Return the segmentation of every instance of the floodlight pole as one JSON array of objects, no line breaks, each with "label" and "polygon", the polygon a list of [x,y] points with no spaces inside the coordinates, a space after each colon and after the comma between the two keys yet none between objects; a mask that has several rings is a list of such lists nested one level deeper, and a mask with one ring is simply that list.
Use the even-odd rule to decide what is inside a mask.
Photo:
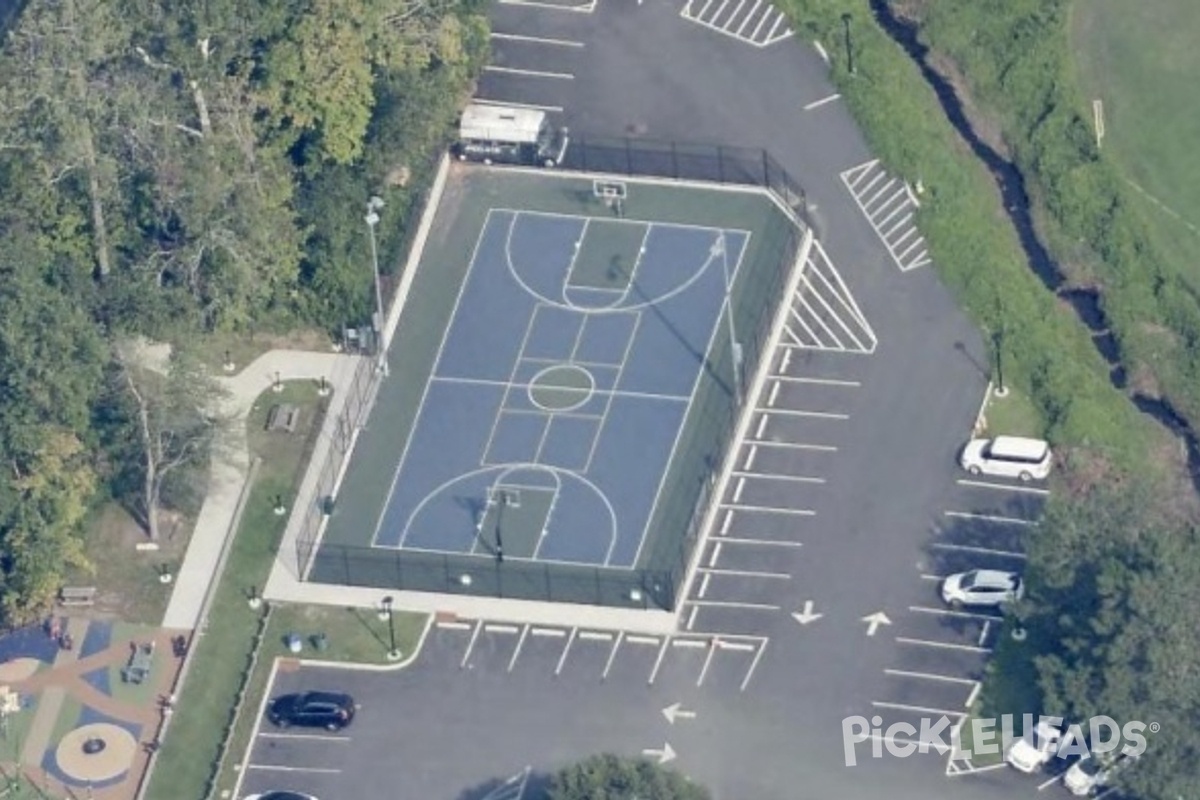
[{"label": "floodlight pole", "polygon": [[378,369],[382,375],[388,376],[388,368],[385,349],[383,345],[383,328],[384,322],[381,283],[378,261],[375,227],[381,219],[376,211],[384,206],[384,201],[379,196],[372,196],[367,205],[368,213],[365,218],[368,227],[372,259],[376,308],[374,328],[378,355]]},{"label": "floodlight pole", "polygon": [[394,598],[390,595],[382,599],[382,605],[387,617],[389,632],[389,639],[390,647],[388,655],[390,659],[395,659],[398,654],[395,636],[393,608],[394,602]]},{"label": "floodlight pole", "polygon": [[725,300],[731,351],[735,397],[739,406],[742,402],[741,362],[742,358],[741,347],[736,335],[732,304],[732,280],[729,270],[729,261],[723,237],[721,238],[721,255],[725,285]]}]

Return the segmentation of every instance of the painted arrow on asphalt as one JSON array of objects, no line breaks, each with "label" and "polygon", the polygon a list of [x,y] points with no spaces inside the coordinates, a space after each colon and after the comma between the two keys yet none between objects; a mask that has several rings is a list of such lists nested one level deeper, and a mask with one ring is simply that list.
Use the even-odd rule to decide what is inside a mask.
[{"label": "painted arrow on asphalt", "polygon": [[696,717],[696,712],[682,709],[682,704],[677,702],[663,709],[662,713],[671,725],[675,724],[676,719],[692,719]]},{"label": "painted arrow on asphalt", "polygon": [[676,753],[669,743],[665,743],[662,749],[644,749],[641,755],[651,758],[656,759],[658,764],[664,764],[676,758]]},{"label": "painted arrow on asphalt", "polygon": [[874,636],[879,626],[884,625],[892,625],[891,621],[884,612],[880,611],[860,618],[862,621],[868,623],[867,632],[867,636]]},{"label": "painted arrow on asphalt", "polygon": [[813,610],[814,602],[810,600],[805,602],[803,610],[799,612],[794,612],[790,615],[801,625],[806,625],[819,619],[825,615],[822,613],[818,613]]}]

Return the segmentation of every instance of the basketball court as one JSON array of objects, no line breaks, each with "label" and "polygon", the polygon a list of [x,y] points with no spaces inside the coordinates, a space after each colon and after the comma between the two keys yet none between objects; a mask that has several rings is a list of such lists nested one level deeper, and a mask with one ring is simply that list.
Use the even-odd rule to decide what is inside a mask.
[{"label": "basketball court", "polygon": [[[672,204],[690,191],[615,180],[492,172],[478,172],[467,192],[453,198],[452,220],[423,257],[392,349],[391,372],[354,455],[313,579],[359,583],[362,571],[330,557],[330,544],[354,542],[359,563],[368,549],[388,567],[370,569],[374,580],[426,585],[414,573],[434,571],[437,580],[512,596],[541,595],[534,579],[557,568],[624,571],[628,585],[639,586],[638,569],[660,567],[664,551],[676,556],[705,478],[715,468],[724,426],[736,404],[742,347],[739,326],[753,334],[764,311],[765,269],[755,282],[753,261],[776,252],[758,239],[780,240],[765,196],[709,191],[710,196]],[[366,474],[370,462],[379,491],[370,517],[354,495],[355,473]],[[541,181],[534,192],[517,192],[514,185]],[[670,539],[674,546],[653,546],[656,538]],[[745,286],[761,286],[747,301]],[[726,214],[711,201],[724,197]]]}]

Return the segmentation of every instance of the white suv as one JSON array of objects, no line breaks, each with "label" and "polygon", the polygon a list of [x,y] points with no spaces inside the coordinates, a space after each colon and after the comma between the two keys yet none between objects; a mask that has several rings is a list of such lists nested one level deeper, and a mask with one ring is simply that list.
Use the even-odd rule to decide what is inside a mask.
[{"label": "white suv", "polygon": [[1034,743],[1023,737],[1016,740],[1010,747],[1004,758],[1010,765],[1024,773],[1033,773],[1049,761],[1056,753],[1060,745],[1061,731],[1043,720],[1036,725]]},{"label": "white suv", "polygon": [[949,576],[944,580],[941,591],[944,602],[954,607],[965,606],[980,606],[997,607],[1021,599],[1024,593],[1024,583],[1017,573],[993,570],[974,570]]},{"label": "white suv", "polygon": [[960,459],[961,467],[974,475],[984,474],[1001,477],[1018,478],[1023,481],[1046,479],[1050,473],[1052,457],[1049,445],[1044,441],[1014,436],[998,436],[993,439],[978,439],[970,441],[963,449]]}]

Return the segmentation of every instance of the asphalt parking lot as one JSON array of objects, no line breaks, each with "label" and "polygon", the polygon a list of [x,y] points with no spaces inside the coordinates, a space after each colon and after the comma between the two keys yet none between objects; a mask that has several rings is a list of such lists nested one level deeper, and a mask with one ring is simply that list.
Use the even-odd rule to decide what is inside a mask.
[{"label": "asphalt parking lot", "polygon": [[274,785],[302,789],[321,797],[521,800],[521,786],[573,759],[604,750],[664,759],[712,787],[718,799],[820,797],[1007,799],[1065,793],[1045,776],[1023,776],[1008,768],[981,770],[938,753],[872,759],[869,744],[858,745],[856,765],[847,767],[841,723],[854,714],[889,722],[945,715],[962,718],[999,636],[999,620],[988,612],[946,609],[937,593],[942,576],[970,568],[1022,569],[1021,537],[1046,501],[1045,488],[969,477],[955,465],[956,453],[970,433],[988,380],[984,345],[930,269],[911,215],[920,193],[878,167],[828,81],[819,53],[780,25],[765,3],[595,1],[582,5],[503,1],[492,6],[494,66],[481,78],[477,98],[548,109],[558,121],[584,133],[764,147],[805,185],[818,240],[742,441],[675,635],[669,637],[467,620],[433,628],[416,662],[399,672],[351,672],[309,668],[279,674],[275,689],[342,688],[355,694],[364,709],[344,738],[258,732],[248,754],[242,796]]}]

